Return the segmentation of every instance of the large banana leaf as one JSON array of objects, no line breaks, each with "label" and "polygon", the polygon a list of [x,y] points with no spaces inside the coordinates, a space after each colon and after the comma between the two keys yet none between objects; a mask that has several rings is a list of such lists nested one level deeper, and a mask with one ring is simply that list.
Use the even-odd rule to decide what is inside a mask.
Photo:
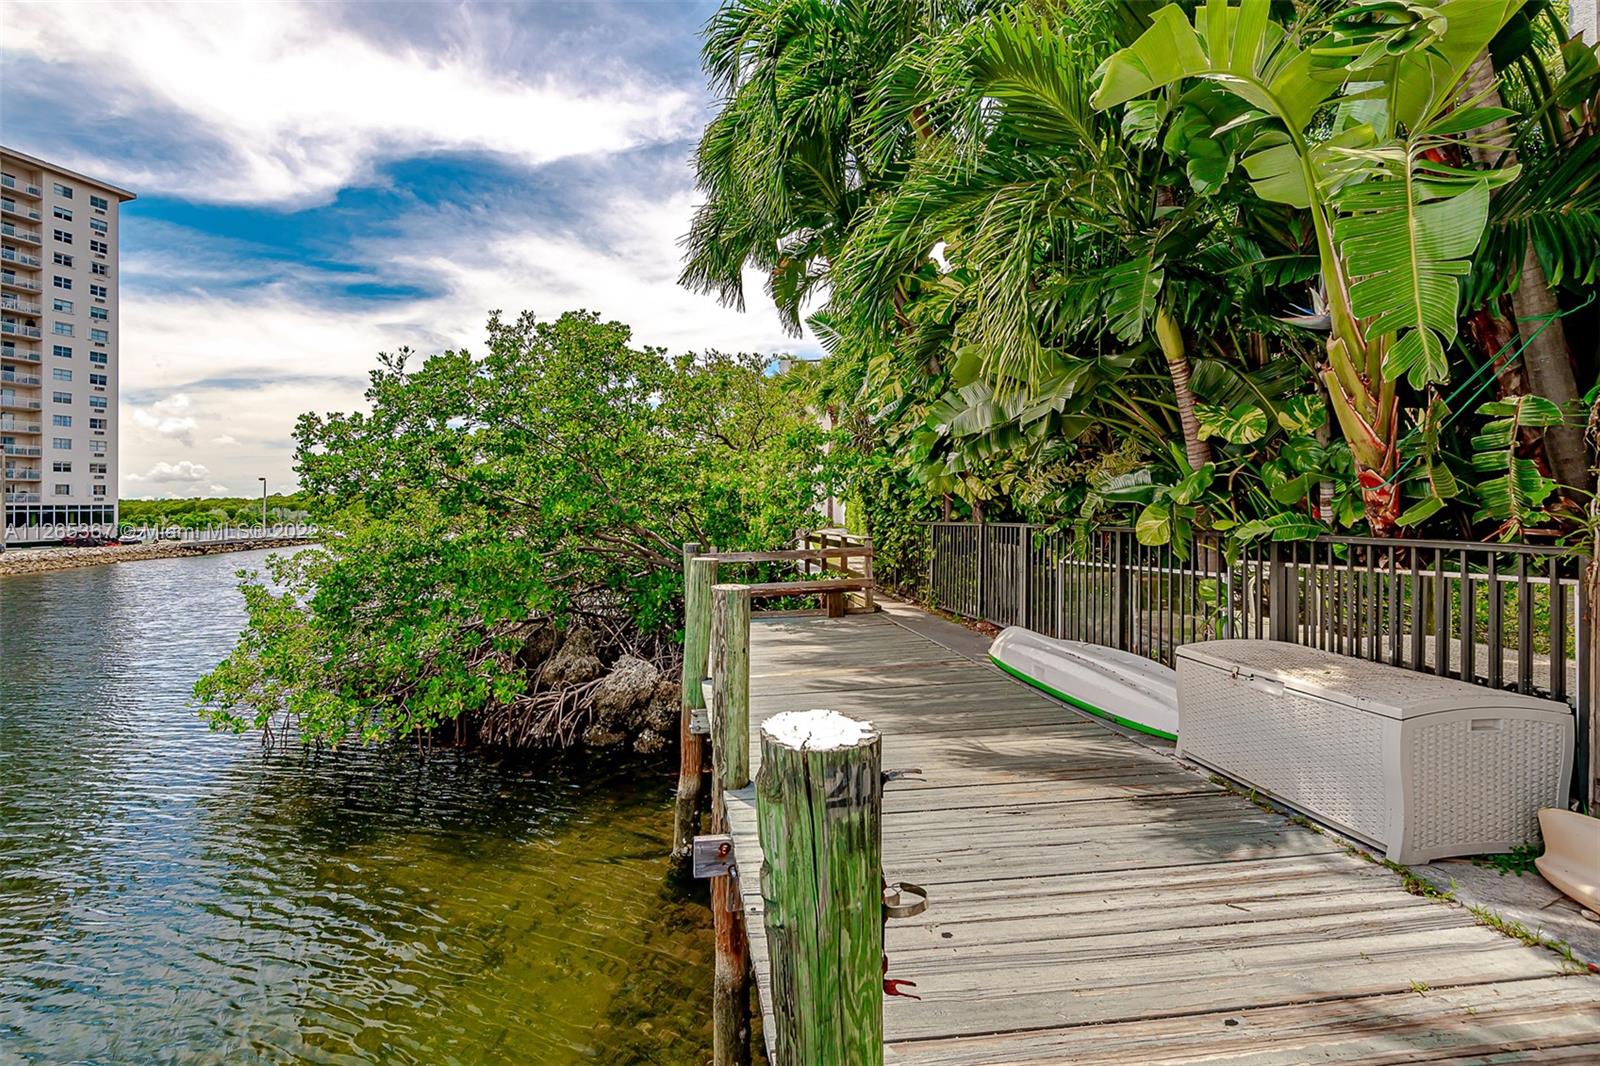
[{"label": "large banana leaf", "polygon": [[1383,372],[1390,380],[1404,374],[1415,388],[1448,379],[1446,347],[1455,334],[1460,285],[1458,279],[1471,271],[1470,259],[1486,224],[1489,200],[1487,183],[1477,181],[1464,189],[1424,181],[1405,158],[1398,173],[1356,184],[1340,195],[1334,234],[1354,280],[1349,293],[1355,315],[1372,320],[1367,329],[1368,337],[1397,336],[1386,355]]}]

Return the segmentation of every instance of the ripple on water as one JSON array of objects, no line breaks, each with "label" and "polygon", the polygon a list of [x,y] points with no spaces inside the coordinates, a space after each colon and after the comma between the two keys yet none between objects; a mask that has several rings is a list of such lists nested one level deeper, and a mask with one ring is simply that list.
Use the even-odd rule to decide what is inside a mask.
[{"label": "ripple on water", "polygon": [[422,759],[414,751],[263,752],[253,738],[210,735],[187,704],[191,682],[226,653],[243,620],[232,572],[262,563],[264,552],[112,565],[0,579],[0,1058],[110,1062],[704,1062],[709,1041],[697,1005],[709,990],[709,934],[704,907],[683,901],[664,883],[670,780],[659,764],[555,768],[448,751]]}]

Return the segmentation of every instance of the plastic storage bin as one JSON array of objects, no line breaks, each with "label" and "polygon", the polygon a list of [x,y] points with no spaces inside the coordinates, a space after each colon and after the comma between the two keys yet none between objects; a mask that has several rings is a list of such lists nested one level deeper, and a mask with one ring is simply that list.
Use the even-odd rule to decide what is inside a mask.
[{"label": "plastic storage bin", "polygon": [[1383,849],[1393,862],[1416,863],[1447,856],[1502,851],[1537,839],[1538,808],[1565,805],[1574,746],[1574,718],[1567,705],[1281,642],[1245,640],[1216,640],[1182,646],[1177,653],[1179,715],[1178,754],[1257,788],[1348,835]]}]

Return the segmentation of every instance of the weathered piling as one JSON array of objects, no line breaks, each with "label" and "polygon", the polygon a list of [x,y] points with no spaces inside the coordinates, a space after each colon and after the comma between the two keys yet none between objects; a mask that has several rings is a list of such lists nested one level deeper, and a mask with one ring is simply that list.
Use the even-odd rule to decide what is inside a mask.
[{"label": "weathered piling", "polygon": [[698,543],[684,545],[684,655],[681,679],[680,749],[680,771],[676,796],[672,856],[679,863],[686,861],[691,851],[702,794],[702,768],[705,754],[702,737],[693,730],[694,712],[704,707],[701,681],[706,673],[710,629],[711,587],[715,580],[716,560],[697,558]]},{"label": "weathered piling", "polygon": [[712,722],[714,763],[720,786],[735,791],[749,784],[749,652],[751,609],[751,594],[748,585],[719,584],[713,587],[714,616],[713,629],[719,634],[714,649],[715,707]]},{"label": "weathered piling", "polygon": [[[743,585],[714,585],[712,589],[711,674],[714,680],[711,728],[714,767],[712,813],[713,833],[722,834],[728,831],[723,791],[745,787],[749,782],[749,677],[750,589]],[[740,895],[735,874],[713,877],[710,884],[714,932],[713,1036],[714,1066],[747,1066],[751,1061],[750,966]]]},{"label": "weathered piling", "polygon": [[761,729],[762,761],[756,784],[758,831],[764,857],[761,886],[770,956],[776,1066],[834,1063],[873,1066],[883,1063],[883,892],[881,852],[882,784],[879,734],[871,725],[828,711],[781,712],[768,719]]}]

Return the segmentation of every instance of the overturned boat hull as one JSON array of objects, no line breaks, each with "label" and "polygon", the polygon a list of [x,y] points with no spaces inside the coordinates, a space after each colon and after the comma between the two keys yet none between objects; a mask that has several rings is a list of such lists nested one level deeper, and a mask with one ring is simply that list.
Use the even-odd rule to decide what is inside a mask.
[{"label": "overturned boat hull", "polygon": [[1082,710],[1140,732],[1166,739],[1176,739],[1179,725],[1175,671],[1136,654],[1090,643],[1050,638],[1019,626],[1005,629],[990,646],[990,659],[1002,670],[1024,682]]}]

